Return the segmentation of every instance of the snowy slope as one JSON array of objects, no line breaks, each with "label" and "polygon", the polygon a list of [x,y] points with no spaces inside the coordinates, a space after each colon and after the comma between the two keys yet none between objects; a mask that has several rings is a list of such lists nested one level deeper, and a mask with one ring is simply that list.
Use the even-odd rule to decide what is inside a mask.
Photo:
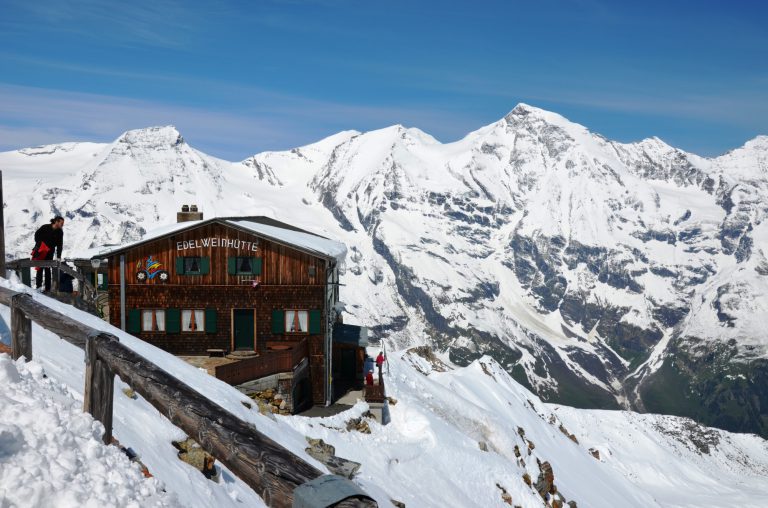
[{"label": "snowy slope", "polygon": [[0,354],[0,471],[0,505],[5,506],[47,506],[65,507],[100,506],[143,506],[147,507],[180,506],[173,494],[164,492],[162,483],[153,478],[145,479],[136,465],[131,463],[126,455],[114,447],[106,447],[100,442],[104,427],[83,411],[60,382],[45,377],[40,363],[13,362],[8,355]]},{"label": "snowy slope", "polygon": [[[65,144],[0,154],[6,185],[8,250],[21,257],[30,250],[29,231],[54,213],[67,215],[66,240],[70,255],[93,246],[139,239],[151,228],[173,222],[181,204],[197,204],[206,216],[267,215],[344,242],[349,249],[341,294],[352,321],[369,325],[378,336],[391,338],[399,345],[431,344],[462,366],[487,353],[545,399],[587,407],[626,407],[684,414],[729,429],[768,433],[759,413],[768,402],[763,380],[768,380],[768,336],[762,325],[768,318],[764,289],[768,275],[768,137],[762,136],[721,157],[707,159],[676,149],[655,137],[630,144],[613,142],[552,112],[521,104],[500,120],[446,145],[417,129],[394,126],[366,133],[348,131],[291,151],[260,153],[238,164],[212,158],[189,147],[172,126],[127,132],[111,144]],[[742,407],[725,419],[718,416],[732,398]],[[670,382],[685,387],[673,393],[664,390]],[[744,383],[730,384],[728,376],[744,376]],[[711,353],[717,357],[717,368],[709,368]]]},{"label": "snowy slope", "polygon": [[[362,401],[343,414],[325,418],[286,416],[268,418],[241,404],[248,398],[203,372],[84,313],[38,294],[32,297],[90,325],[117,334],[121,342],[136,350],[297,454],[325,470],[304,452],[307,438],[319,438],[334,446],[336,455],[362,464],[355,480],[385,508],[393,499],[409,506],[504,507],[508,503],[528,508],[545,506],[535,485],[544,485],[542,471],[551,470],[556,490],[564,500],[591,507],[761,507],[768,492],[768,442],[756,436],[733,434],[700,426],[687,419],[613,411],[585,410],[546,404],[513,380],[497,362],[486,356],[461,369],[449,370],[442,361],[423,350],[391,354],[385,369],[388,394],[397,401],[390,406],[391,423],[384,427],[364,416],[368,406]],[[114,493],[94,489],[89,496],[73,484],[79,503],[95,505],[107,496],[125,496],[113,504],[128,505],[133,494],[137,505],[170,504],[174,497],[184,506],[263,506],[263,502],[245,485],[225,470],[221,484],[213,483],[179,460],[170,441],[184,436],[141,398],[131,400],[122,393],[123,384],[118,381],[115,388],[114,436],[135,450],[160,484],[154,481],[140,492],[136,476],[121,481],[110,475],[111,482],[124,482],[125,490]],[[83,352],[34,325],[33,330],[33,362],[18,367],[26,379],[34,378],[42,406],[51,397],[72,414],[72,426],[86,433],[92,455],[124,462],[115,449],[96,449],[94,430],[100,426],[79,412],[83,374]],[[28,475],[19,478],[28,492],[50,493]],[[370,434],[348,429],[348,422],[362,417],[369,425]],[[62,457],[73,455],[66,438],[55,447]],[[0,356],[1,373],[8,373],[10,361]],[[12,454],[7,464],[17,468],[22,460]],[[28,434],[33,424],[15,425]],[[0,306],[0,314],[7,323],[8,309]],[[59,419],[57,425],[66,426],[67,419]],[[163,496],[158,492],[162,486],[169,492]],[[3,419],[0,429],[11,428]],[[75,506],[64,501],[54,506]],[[3,283],[20,290],[19,284]]]}]

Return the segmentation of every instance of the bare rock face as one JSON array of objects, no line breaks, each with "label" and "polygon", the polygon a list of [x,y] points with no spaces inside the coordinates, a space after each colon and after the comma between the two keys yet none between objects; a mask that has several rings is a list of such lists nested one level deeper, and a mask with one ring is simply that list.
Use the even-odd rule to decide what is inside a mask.
[{"label": "bare rock face", "polygon": [[534,487],[544,500],[549,499],[549,495],[554,494],[557,490],[554,481],[554,475],[550,462],[546,461],[539,465],[540,469],[540,473]]},{"label": "bare rock face", "polygon": [[346,431],[357,431],[366,434],[370,434],[371,432],[370,426],[368,422],[369,419],[375,419],[374,415],[368,411],[362,415],[358,418],[353,418],[346,422]]},{"label": "bare rock face", "polygon": [[175,441],[171,443],[179,450],[178,454],[178,458],[196,469],[209,479],[218,482],[220,477],[219,471],[215,466],[215,458],[200,447],[200,445],[194,440],[190,438],[183,441]]},{"label": "bare rock face", "polygon": [[429,374],[430,371],[439,372],[445,372],[451,369],[438,357],[430,346],[419,346],[408,349],[407,353],[417,356],[425,360],[429,364],[428,370],[423,368],[422,366],[416,365],[417,369],[424,374]]},{"label": "bare rock face", "polygon": [[362,464],[335,456],[335,447],[326,443],[321,439],[314,439],[307,437],[307,441],[310,446],[305,449],[308,454],[328,467],[331,472],[340,476],[351,479],[356,475]]},{"label": "bare rock face", "polygon": [[501,497],[504,502],[509,505],[513,505],[513,501],[512,497],[507,491],[504,487],[497,483],[496,486],[501,492]]}]

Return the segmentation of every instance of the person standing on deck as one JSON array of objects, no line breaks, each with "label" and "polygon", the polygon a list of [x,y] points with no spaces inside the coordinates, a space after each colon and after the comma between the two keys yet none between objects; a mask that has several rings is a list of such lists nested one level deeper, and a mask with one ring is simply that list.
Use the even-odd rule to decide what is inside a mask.
[{"label": "person standing on deck", "polygon": [[379,384],[383,384],[382,369],[383,364],[386,360],[382,352],[380,351],[376,359],[376,364],[378,368],[378,372]]},{"label": "person standing on deck", "polygon": [[[43,225],[34,234],[35,244],[32,254],[32,260],[52,260],[55,253],[57,260],[61,259],[63,243],[63,234],[64,218],[59,215],[50,220],[50,224]],[[36,281],[36,288],[39,290],[43,284],[43,277],[45,280],[44,292],[49,292],[51,288],[51,273],[50,268],[46,267],[41,269],[37,268]]]}]

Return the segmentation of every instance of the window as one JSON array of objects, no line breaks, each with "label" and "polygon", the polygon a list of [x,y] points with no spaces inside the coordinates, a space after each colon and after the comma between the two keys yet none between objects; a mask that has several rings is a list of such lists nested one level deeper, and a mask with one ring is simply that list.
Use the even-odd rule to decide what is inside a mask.
[{"label": "window", "polygon": [[141,310],[141,331],[146,332],[164,332],[166,328],[165,325],[165,311],[158,309]]},{"label": "window", "polygon": [[202,309],[183,309],[181,312],[181,332],[205,332],[205,311]]},{"label": "window", "polygon": [[210,257],[190,256],[192,257],[176,257],[176,273],[180,275],[206,275],[210,273]]},{"label": "window", "polygon": [[253,272],[252,258],[248,257],[237,257],[236,260],[238,274],[239,273],[249,274]]},{"label": "window", "polygon": [[262,265],[262,259],[255,257],[228,257],[228,271],[229,275],[261,275]]},{"label": "window", "polygon": [[184,274],[201,274],[201,257],[184,257]]},{"label": "window", "polygon": [[310,310],[292,310],[272,309],[272,335],[297,334],[303,333],[306,334],[315,335],[323,333],[323,328],[322,323],[323,315],[322,311],[318,309]]},{"label": "window", "polygon": [[285,310],[285,333],[309,333],[308,318],[308,311],[302,310]]}]

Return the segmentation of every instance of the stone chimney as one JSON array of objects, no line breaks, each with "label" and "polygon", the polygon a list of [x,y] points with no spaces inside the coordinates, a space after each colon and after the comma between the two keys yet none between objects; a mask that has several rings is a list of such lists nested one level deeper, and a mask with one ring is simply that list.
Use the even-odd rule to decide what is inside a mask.
[{"label": "stone chimney", "polygon": [[190,206],[188,205],[182,205],[181,211],[177,213],[177,223],[185,222],[190,221],[203,220],[203,213],[198,211],[198,206],[194,204]]}]

